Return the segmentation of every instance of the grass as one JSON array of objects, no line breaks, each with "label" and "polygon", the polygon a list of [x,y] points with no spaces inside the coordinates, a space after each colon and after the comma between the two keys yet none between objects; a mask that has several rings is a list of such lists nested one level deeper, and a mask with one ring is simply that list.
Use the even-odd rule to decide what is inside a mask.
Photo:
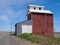
[{"label": "grass", "polygon": [[42,41],[38,40],[37,41],[36,35],[25,33],[21,34],[15,36],[22,38],[23,39],[29,40],[33,42],[40,43]]},{"label": "grass", "polygon": [[16,36],[21,38],[24,39],[37,43],[39,43],[43,45],[48,45],[57,44],[58,45],[59,44],[60,45],[59,42],[60,44],[60,36],[59,38],[51,37],[45,37],[47,36],[33,34],[24,33],[22,34],[16,35]]}]

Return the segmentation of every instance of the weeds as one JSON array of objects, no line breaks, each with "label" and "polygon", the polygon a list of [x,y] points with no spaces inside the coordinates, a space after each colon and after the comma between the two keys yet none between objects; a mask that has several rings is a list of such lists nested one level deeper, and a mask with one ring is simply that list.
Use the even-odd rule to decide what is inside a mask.
[{"label": "weeds", "polygon": [[33,34],[24,33],[22,34],[16,35],[16,36],[21,38],[24,39],[34,42],[39,43],[43,45],[44,43],[44,45],[48,45],[57,44],[58,45],[58,43],[60,40],[60,38],[50,37],[45,36],[41,35],[37,35]]}]

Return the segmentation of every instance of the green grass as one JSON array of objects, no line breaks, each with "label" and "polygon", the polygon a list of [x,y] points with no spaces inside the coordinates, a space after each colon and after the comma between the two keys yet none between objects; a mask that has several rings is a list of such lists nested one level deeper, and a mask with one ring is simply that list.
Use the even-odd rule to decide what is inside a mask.
[{"label": "green grass", "polygon": [[38,40],[37,41],[36,35],[25,33],[21,34],[15,36],[22,38],[23,39],[29,40],[33,42],[40,43],[42,41]]},{"label": "green grass", "polygon": [[24,39],[37,43],[39,43],[43,45],[48,45],[57,44],[58,45],[60,42],[60,37],[58,38],[52,37],[48,37],[46,36],[33,34],[24,33],[22,34],[16,35],[16,36],[21,38]]}]

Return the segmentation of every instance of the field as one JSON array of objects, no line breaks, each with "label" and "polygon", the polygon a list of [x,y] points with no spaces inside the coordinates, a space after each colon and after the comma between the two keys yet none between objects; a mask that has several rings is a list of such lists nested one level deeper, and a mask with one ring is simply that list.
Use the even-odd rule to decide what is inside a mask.
[{"label": "field", "polygon": [[60,36],[60,32],[56,32],[55,31],[54,36],[59,38]]},{"label": "field", "polygon": [[24,40],[30,41],[34,43],[36,43],[42,45],[60,45],[60,33],[54,33],[54,36],[56,37],[49,37],[41,35],[32,34],[24,33],[25,34],[20,34],[15,36],[22,38],[20,39],[26,39]]}]

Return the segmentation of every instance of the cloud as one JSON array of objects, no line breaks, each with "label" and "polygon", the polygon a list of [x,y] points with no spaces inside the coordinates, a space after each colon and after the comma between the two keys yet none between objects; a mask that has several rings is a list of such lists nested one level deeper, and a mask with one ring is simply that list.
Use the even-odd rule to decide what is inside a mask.
[{"label": "cloud", "polygon": [[[36,0],[31,1],[33,0],[0,0],[0,15],[7,16],[9,19],[13,19],[20,15],[21,17],[22,15],[20,14],[23,14],[27,12],[26,9],[28,4],[36,2]],[[38,0],[39,3],[43,1],[44,0]]]},{"label": "cloud", "polygon": [[[27,6],[28,6],[28,4],[39,4],[42,3],[44,0],[0,0],[0,20],[3,25],[3,30],[5,30],[4,27],[5,26],[5,28],[8,30],[8,28],[10,29],[9,27],[11,26],[9,24],[11,22],[13,21],[13,23],[16,23],[17,22],[16,19],[17,19],[20,21],[24,20],[27,13]],[[16,22],[14,22],[15,20]],[[38,2],[36,3],[36,2]],[[8,26],[6,27],[6,26]],[[46,2],[46,1],[45,1]],[[19,20],[20,19],[20,20]],[[1,20],[2,20],[2,21]],[[14,21],[13,20],[14,20]],[[8,25],[7,25],[8,24]],[[5,25],[6,25],[6,26]],[[8,28],[7,28],[8,27]]]},{"label": "cloud", "polygon": [[35,0],[0,0],[0,16],[5,16],[11,20],[15,18],[20,15],[21,18],[22,14],[25,15],[26,15],[27,10],[25,9],[27,9],[27,5],[29,4],[33,4],[31,3],[35,4],[35,3],[35,2],[39,2],[37,3],[36,4],[37,4],[48,1],[46,0],[47,1],[41,0],[37,0],[39,1]]},{"label": "cloud", "polygon": [[[19,15],[22,16],[21,14],[24,14],[26,11],[22,9],[22,10],[19,7],[17,3],[19,2],[20,3],[20,0],[0,0],[0,18],[1,20],[8,20],[8,18],[11,20],[17,17],[17,16],[19,16]],[[12,8],[10,8],[10,5],[12,5],[13,9]],[[20,10],[16,10],[17,9],[19,8]],[[25,2],[21,0],[22,2]],[[20,7],[22,4],[20,4]],[[16,7],[13,6],[16,5]],[[13,10],[14,9],[14,10]],[[15,10],[16,10],[16,11]],[[4,19],[5,18],[5,19]]]},{"label": "cloud", "polygon": [[27,1],[29,0],[16,0],[14,3],[9,5],[10,8],[15,11],[16,9],[16,11],[20,10],[24,8],[29,4],[35,1],[35,0],[32,1],[32,0]]},{"label": "cloud", "polygon": [[6,16],[0,16],[0,20],[7,21],[9,21],[9,18]]}]

